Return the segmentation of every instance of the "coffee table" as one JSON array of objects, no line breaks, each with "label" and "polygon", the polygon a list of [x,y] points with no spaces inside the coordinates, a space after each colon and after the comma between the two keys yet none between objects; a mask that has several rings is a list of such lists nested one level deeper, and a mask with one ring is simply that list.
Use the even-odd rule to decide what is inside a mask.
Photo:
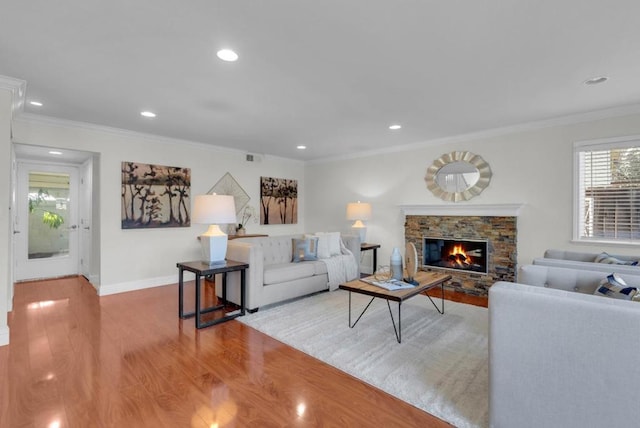
[{"label": "coffee table", "polygon": [[[367,310],[375,298],[385,299],[387,303],[397,341],[401,344],[401,305],[404,301],[421,293],[425,293],[438,312],[444,315],[444,283],[451,279],[451,275],[434,272],[419,271],[414,278],[419,284],[413,288],[391,291],[368,283],[358,279],[339,285],[340,289],[349,291],[349,327],[353,328],[364,314]],[[351,322],[351,293],[356,293],[371,296],[371,299],[353,324]],[[438,307],[431,297],[424,292],[438,286],[441,288],[441,307]],[[396,329],[396,325],[389,301],[394,301],[398,302],[398,326]]]}]

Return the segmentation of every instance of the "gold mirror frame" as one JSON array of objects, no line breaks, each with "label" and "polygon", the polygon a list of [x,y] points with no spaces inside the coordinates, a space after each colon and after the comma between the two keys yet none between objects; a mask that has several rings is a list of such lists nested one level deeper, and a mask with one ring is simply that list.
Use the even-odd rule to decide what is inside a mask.
[{"label": "gold mirror frame", "polygon": [[[434,195],[446,201],[454,202],[465,201],[470,199],[478,195],[488,186],[491,179],[492,173],[488,163],[480,156],[467,151],[455,151],[443,155],[434,161],[432,165],[427,170],[425,180],[427,187]],[[444,190],[437,184],[436,177],[441,168],[453,162],[465,162],[474,166],[479,171],[479,177],[476,183],[465,190],[461,192],[449,192]]]}]

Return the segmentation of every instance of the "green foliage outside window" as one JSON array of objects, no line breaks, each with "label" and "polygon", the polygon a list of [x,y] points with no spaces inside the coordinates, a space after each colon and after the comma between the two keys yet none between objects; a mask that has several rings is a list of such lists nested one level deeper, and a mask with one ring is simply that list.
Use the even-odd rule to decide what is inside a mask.
[{"label": "green foliage outside window", "polygon": [[32,214],[37,211],[42,211],[42,222],[48,226],[53,229],[58,229],[64,222],[63,217],[56,213],[44,209],[39,207],[42,203],[46,201],[45,196],[49,196],[49,193],[45,190],[39,189],[38,193],[35,197],[29,196],[29,214]]}]

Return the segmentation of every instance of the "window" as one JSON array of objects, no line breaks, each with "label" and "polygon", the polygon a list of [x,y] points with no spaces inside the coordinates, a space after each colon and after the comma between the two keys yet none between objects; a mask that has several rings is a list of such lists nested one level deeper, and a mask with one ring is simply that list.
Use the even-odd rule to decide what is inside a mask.
[{"label": "window", "polygon": [[576,171],[575,227],[574,239],[580,240],[634,243],[640,244],[640,136],[630,138],[593,142],[575,143],[574,148]]}]

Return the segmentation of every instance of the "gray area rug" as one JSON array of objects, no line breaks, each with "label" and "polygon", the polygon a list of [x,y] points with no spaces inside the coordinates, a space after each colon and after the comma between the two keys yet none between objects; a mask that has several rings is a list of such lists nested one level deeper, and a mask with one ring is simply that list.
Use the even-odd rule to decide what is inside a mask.
[{"label": "gray area rug", "polygon": [[[445,314],[440,316],[426,296],[419,295],[402,304],[402,344],[397,343],[386,302],[377,298],[353,330],[348,327],[348,291],[338,290],[319,294],[281,305],[260,310],[237,320],[387,392],[458,427],[488,427],[488,309],[445,300]],[[371,298],[352,293],[352,317],[356,318]],[[397,303],[391,302],[392,311],[397,320]]]}]

